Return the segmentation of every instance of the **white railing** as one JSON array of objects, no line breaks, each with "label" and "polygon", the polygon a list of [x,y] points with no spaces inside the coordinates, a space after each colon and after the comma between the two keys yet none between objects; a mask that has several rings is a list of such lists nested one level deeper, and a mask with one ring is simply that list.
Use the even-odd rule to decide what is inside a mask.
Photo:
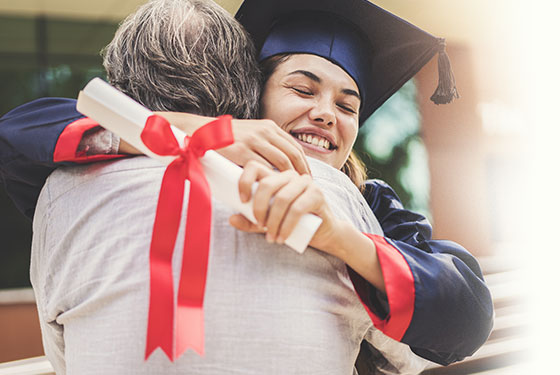
[{"label": "white railing", "polygon": [[37,357],[0,364],[0,375],[54,375],[55,373],[50,363],[45,356],[40,356],[42,357]]},{"label": "white railing", "polygon": [[32,288],[19,288],[15,289],[10,289],[0,290],[0,305],[16,304],[23,303],[35,303],[35,299],[34,294]]}]

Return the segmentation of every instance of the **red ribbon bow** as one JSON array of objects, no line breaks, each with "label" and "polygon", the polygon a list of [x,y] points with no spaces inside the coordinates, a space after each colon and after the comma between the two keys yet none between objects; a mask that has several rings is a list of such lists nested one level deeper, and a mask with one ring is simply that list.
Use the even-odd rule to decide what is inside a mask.
[{"label": "red ribbon bow", "polygon": [[[211,219],[211,199],[209,186],[199,159],[207,150],[224,147],[232,143],[231,116],[223,116],[203,126],[193,133],[192,137],[185,137],[185,147],[180,147],[171,129],[168,121],[158,115],[152,115],[147,120],[140,138],[150,150],[159,155],[178,156],[167,168],[164,174],[159,195],[150,251],[150,298],[145,359],[159,346],[172,362],[190,347],[201,355],[204,355],[204,328],[203,305],[209,250]],[[176,309],[175,305],[172,267],[172,257],[181,218],[185,183],[186,178],[190,181],[190,186],[183,258]]]}]

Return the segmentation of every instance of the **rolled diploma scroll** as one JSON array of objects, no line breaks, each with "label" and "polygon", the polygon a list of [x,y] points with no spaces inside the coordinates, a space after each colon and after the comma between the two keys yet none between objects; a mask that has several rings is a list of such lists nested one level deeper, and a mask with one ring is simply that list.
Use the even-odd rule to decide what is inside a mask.
[{"label": "rolled diploma scroll", "polygon": [[[154,114],[152,112],[123,93],[114,88],[99,78],[93,78],[79,94],[77,104],[78,111],[91,118],[107,129],[118,135],[127,142],[145,154],[167,165],[173,161],[174,157],[157,155],[147,148],[141,140],[141,133],[148,117]],[[213,196],[233,209],[240,212],[251,222],[256,223],[252,208],[252,199],[246,203],[242,203],[239,197],[238,182],[243,169],[214,151],[208,150],[200,160],[205,172],[207,180],[210,186]],[[285,242],[290,247],[302,254],[323,220],[317,215],[305,214]],[[176,127],[170,126],[180,145],[184,144],[185,133]]]}]

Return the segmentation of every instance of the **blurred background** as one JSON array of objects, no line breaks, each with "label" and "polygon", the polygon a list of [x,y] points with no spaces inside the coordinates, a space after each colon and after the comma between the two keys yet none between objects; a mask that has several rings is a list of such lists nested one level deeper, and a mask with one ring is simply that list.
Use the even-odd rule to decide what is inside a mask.
[{"label": "blurred background", "polygon": [[[558,186],[556,175],[558,121],[556,117],[558,77],[555,69],[558,58],[554,15],[557,7],[545,0],[526,3],[516,0],[468,1],[420,0],[374,0],[373,2],[437,36],[445,37],[461,98],[450,105],[436,106],[429,99],[437,84],[437,61],[436,57],[368,120],[361,130],[356,147],[367,164],[370,178],[382,178],[395,188],[406,206],[427,215],[434,226],[434,237],[458,241],[479,258],[492,289],[496,305],[497,327],[491,338],[496,345],[478,358],[478,370],[495,367],[508,368],[507,374],[521,373],[532,357],[531,366],[542,366],[542,373],[549,373],[545,359],[551,346],[545,343],[552,331],[551,324],[534,324],[530,322],[543,322],[557,311],[550,303],[556,287],[554,272],[558,258],[555,238]],[[0,116],[26,101],[45,96],[76,97],[78,91],[94,76],[104,77],[99,50],[111,40],[119,22],[144,0],[38,0],[0,1]],[[0,362],[43,354],[28,273],[31,232],[31,224],[18,212],[0,187]],[[241,0],[217,0],[232,14],[238,9]]]}]

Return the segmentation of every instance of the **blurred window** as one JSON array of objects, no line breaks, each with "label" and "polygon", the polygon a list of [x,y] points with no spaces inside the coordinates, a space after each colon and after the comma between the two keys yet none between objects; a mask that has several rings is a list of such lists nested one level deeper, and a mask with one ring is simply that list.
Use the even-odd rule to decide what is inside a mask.
[{"label": "blurred window", "polygon": [[[46,96],[76,97],[79,90],[94,76],[105,77],[99,52],[112,38],[117,26],[113,23],[82,20],[54,19],[42,17],[30,18],[0,16],[0,82],[2,82],[0,92],[0,115],[4,114],[15,107],[31,100]],[[18,212],[6,194],[3,187],[0,187],[0,289],[29,286],[29,261],[31,242],[31,222]]]}]

